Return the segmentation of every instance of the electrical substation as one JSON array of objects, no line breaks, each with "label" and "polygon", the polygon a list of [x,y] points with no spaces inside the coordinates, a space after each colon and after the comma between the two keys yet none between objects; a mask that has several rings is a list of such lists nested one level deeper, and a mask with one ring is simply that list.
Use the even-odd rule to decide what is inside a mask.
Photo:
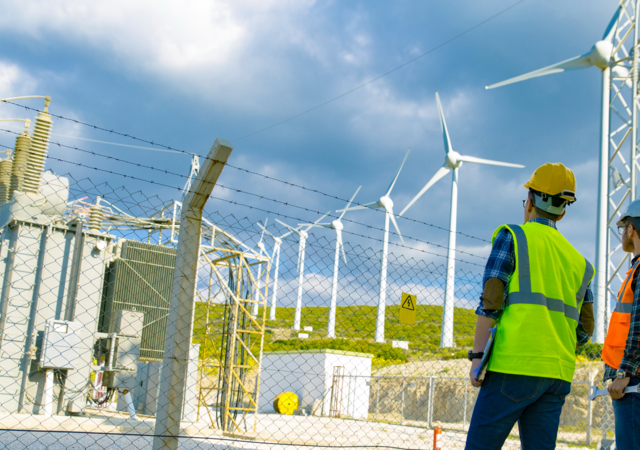
[{"label": "electrical substation", "polygon": [[[97,195],[94,200],[70,198],[69,179],[44,170],[52,121],[48,111],[50,97],[45,97],[45,109],[36,116],[33,135],[29,133],[30,120],[24,120],[27,129],[16,138],[15,150],[0,162],[0,271],[2,278],[0,296],[0,412],[50,417],[57,415],[90,416],[109,404],[136,420],[137,415],[156,416],[173,284],[182,203],[172,200],[150,217],[133,217]],[[191,299],[224,305],[222,318],[205,316],[206,323],[225,322],[223,335],[206,339],[202,353],[199,344],[192,344],[185,361],[183,420],[195,422],[205,397],[215,399],[206,412],[221,430],[239,430],[241,421],[257,409],[257,380],[248,387],[246,374],[252,368],[259,368],[264,331],[266,296],[270,258],[260,254],[211,222],[202,226],[198,287]],[[199,170],[198,159],[194,157],[185,193]],[[199,380],[204,376],[217,380],[203,391]],[[256,355],[250,350],[257,342],[259,351]],[[260,317],[254,312],[262,306]]]}]

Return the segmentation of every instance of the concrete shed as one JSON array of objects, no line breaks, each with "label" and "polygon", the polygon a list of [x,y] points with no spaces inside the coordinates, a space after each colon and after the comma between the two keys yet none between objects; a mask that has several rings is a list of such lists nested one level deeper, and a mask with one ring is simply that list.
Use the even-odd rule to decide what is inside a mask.
[{"label": "concrete shed", "polygon": [[281,392],[295,392],[300,400],[300,407],[318,415],[339,417],[366,418],[368,414],[372,354],[326,349],[314,350],[264,352],[263,357],[260,384],[259,413],[274,413],[273,400]]}]

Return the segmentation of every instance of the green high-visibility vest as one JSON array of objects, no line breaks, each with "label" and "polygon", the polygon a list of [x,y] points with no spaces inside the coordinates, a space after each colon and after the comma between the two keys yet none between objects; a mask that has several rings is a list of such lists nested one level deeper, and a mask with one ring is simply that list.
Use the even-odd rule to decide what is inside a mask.
[{"label": "green high-visibility vest", "polygon": [[494,232],[493,239],[502,228],[509,230],[514,238],[516,263],[514,272],[509,280],[508,295],[503,312],[496,326],[496,336],[488,370],[496,372],[560,379],[571,382],[575,369],[576,330],[582,304],[588,285],[594,274],[594,267],[553,227],[534,222],[529,222],[523,225],[503,225]]}]

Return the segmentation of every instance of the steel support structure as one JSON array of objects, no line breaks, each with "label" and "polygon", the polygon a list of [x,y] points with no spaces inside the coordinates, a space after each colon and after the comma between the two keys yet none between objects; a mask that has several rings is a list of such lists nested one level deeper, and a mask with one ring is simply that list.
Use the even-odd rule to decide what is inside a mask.
[{"label": "steel support structure", "polygon": [[640,0],[621,0],[619,18],[614,26],[613,51],[609,68],[603,70],[602,138],[606,137],[607,141],[602,143],[600,159],[599,192],[597,227],[595,300],[596,326],[593,341],[603,343],[606,335],[606,329],[611,312],[611,302],[615,299],[630,262],[629,253],[623,252],[621,238],[617,231],[617,222],[622,212],[630,202],[636,199],[637,192],[638,158],[638,145],[637,118],[639,105],[637,68],[638,64],[638,4]]}]

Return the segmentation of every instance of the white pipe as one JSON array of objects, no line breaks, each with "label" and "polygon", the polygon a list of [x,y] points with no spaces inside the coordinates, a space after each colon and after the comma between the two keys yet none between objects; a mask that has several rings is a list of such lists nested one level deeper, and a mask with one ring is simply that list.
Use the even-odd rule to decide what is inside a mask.
[{"label": "white pipe", "polygon": [[116,339],[116,333],[112,333],[110,336],[110,341],[109,356],[108,360],[107,369],[109,371],[113,369],[113,359],[115,351]]},{"label": "white pipe", "polygon": [[132,398],[131,393],[129,390],[124,390],[123,395],[125,401],[127,405],[129,415],[131,420],[137,420],[136,412],[135,409]]},{"label": "white pipe", "polygon": [[276,321],[276,308],[277,302],[278,280],[279,267],[280,249],[280,243],[276,241],[274,251],[275,255],[276,253],[275,270],[272,298],[270,312],[270,320]]},{"label": "white pipe", "polygon": [[52,417],[53,402],[54,376],[54,371],[48,368],[45,372],[45,378],[44,401],[44,413],[43,413],[45,417]]},{"label": "white pipe", "polygon": [[294,322],[293,330],[299,331],[301,326],[301,316],[302,296],[304,280],[304,267],[305,257],[306,237],[302,234],[300,235],[299,254],[299,278],[297,296],[295,315]]},{"label": "white pipe", "polygon": [[389,231],[389,212],[385,210],[385,223],[383,245],[380,275],[380,286],[379,299],[377,311],[375,337],[375,342],[380,343],[385,343],[385,318],[386,296],[387,274],[388,243]]},{"label": "white pipe", "polygon": [[609,138],[610,68],[606,68],[602,73],[602,91],[600,155],[598,183],[596,244],[595,291],[594,301],[595,305],[595,327],[592,342],[603,343],[605,338],[605,324],[606,318],[605,306],[608,300],[607,289],[607,238],[608,228],[607,224],[608,206],[608,174]]},{"label": "white pipe", "polygon": [[458,189],[458,168],[452,169],[452,184],[450,220],[449,229],[449,240],[447,258],[447,268],[444,300],[441,333],[441,348],[453,347],[454,305],[455,281],[455,259],[456,237],[457,211]]},{"label": "white pipe", "polygon": [[334,261],[334,269],[332,285],[331,301],[329,314],[327,334],[327,338],[335,338],[335,325],[336,317],[337,295],[337,289],[339,266],[339,262],[340,242],[336,236],[336,241]]}]

